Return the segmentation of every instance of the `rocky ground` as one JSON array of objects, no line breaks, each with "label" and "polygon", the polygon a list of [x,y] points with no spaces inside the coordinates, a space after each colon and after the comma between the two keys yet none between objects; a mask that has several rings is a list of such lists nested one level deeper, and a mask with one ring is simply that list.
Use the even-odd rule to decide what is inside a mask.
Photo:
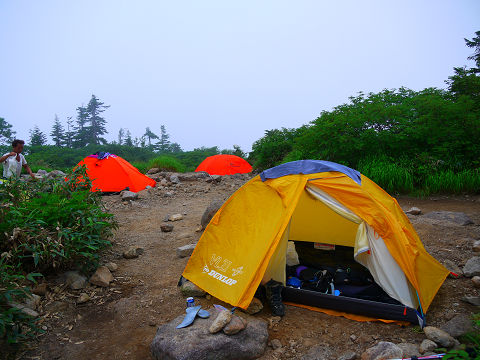
[{"label": "rocky ground", "polygon": [[[47,332],[31,344],[30,349],[16,355],[18,359],[151,359],[150,345],[159,326],[169,322],[185,312],[186,302],[177,285],[180,276],[188,261],[188,257],[178,257],[176,248],[197,242],[201,235],[200,221],[206,207],[215,199],[225,200],[249,178],[245,176],[224,176],[218,184],[199,181],[182,181],[180,185],[159,186],[154,190],[142,191],[137,201],[123,201],[119,195],[104,196],[103,200],[108,212],[114,213],[121,226],[115,234],[113,247],[102,255],[102,263],[113,262],[119,266],[113,274],[114,279],[108,287],[90,286],[82,290],[71,290],[55,282],[55,277],[48,279],[47,293],[41,300],[44,308],[56,301],[64,306],[64,310],[43,312],[44,319],[42,325]],[[269,327],[269,339],[283,346],[275,350],[270,345],[261,359],[300,359],[316,344],[328,345],[334,354],[341,354],[351,350],[359,354],[379,341],[404,342],[419,344],[426,338],[414,324],[405,327],[379,322],[359,322],[287,305],[287,313],[280,322]],[[449,259],[461,268],[469,258],[476,255],[472,247],[475,241],[480,240],[480,197],[459,196],[418,199],[404,197],[396,198],[405,212],[414,206],[422,210],[421,215],[409,217],[428,251],[441,262]],[[427,314],[427,324],[438,327],[457,314],[473,314],[479,312],[479,308],[460,299],[466,296],[479,296],[470,278],[460,277],[456,279],[447,279],[434,300]],[[422,215],[434,211],[464,212],[475,223],[464,227],[451,222],[425,219]],[[173,232],[162,232],[159,226],[165,222],[166,215],[182,214],[182,219],[172,222]],[[195,298],[196,304],[207,310],[215,304],[232,307],[214,298]],[[125,259],[123,253],[132,246],[140,247],[145,251],[137,258]],[[269,321],[273,316],[266,306],[256,317]],[[80,292],[87,293],[92,300],[77,305]]]}]

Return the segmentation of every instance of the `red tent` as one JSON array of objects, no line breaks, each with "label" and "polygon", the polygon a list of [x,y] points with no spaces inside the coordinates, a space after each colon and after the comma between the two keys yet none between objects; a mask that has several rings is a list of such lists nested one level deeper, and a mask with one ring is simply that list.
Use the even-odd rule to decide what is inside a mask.
[{"label": "red tent", "polygon": [[200,171],[204,171],[211,175],[232,175],[238,173],[248,173],[252,171],[252,166],[245,160],[240,157],[233,155],[224,154],[220,155],[216,155],[208,157],[196,168],[196,172]]},{"label": "red tent", "polygon": [[78,165],[87,165],[87,173],[93,184],[92,191],[111,192],[116,192],[121,191],[127,188],[133,192],[137,192],[146,188],[147,184],[155,188],[156,181],[144,175],[128,162],[122,158],[116,155],[107,153],[100,153],[98,156],[97,154],[86,156]]}]

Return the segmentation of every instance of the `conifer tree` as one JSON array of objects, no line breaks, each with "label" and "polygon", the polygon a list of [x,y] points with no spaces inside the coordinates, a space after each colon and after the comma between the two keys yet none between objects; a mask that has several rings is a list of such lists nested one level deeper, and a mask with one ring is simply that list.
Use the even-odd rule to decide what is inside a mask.
[{"label": "conifer tree", "polygon": [[16,132],[11,130],[12,126],[12,125],[8,123],[5,119],[0,117],[0,145],[3,144],[8,144],[12,142],[15,136]]},{"label": "conifer tree", "polygon": [[86,108],[87,110],[89,124],[88,131],[88,143],[96,145],[101,144],[107,144],[107,140],[101,136],[109,132],[105,129],[106,120],[99,115],[111,106],[108,106],[98,100],[94,94],[92,97]]},{"label": "conifer tree", "polygon": [[73,147],[73,139],[74,135],[73,128],[74,130],[73,124],[72,115],[71,117],[67,117],[67,129],[65,132],[65,143],[66,147],[71,148]]},{"label": "conifer tree", "polygon": [[148,139],[148,147],[150,150],[154,150],[155,149],[155,145],[152,146],[151,141],[153,139],[159,139],[159,137],[151,131],[149,127],[147,127],[146,130],[145,134],[141,137],[145,137],[143,138]]},{"label": "conifer tree", "polygon": [[134,145],[132,139],[131,134],[129,130],[127,130],[126,135],[126,137],[124,143],[125,146],[133,147]]},{"label": "conifer tree", "polygon": [[65,143],[65,131],[61,123],[57,114],[55,114],[54,124],[52,128],[52,132],[50,133],[50,137],[51,136],[55,146],[60,147],[64,145]]},{"label": "conifer tree", "polygon": [[77,108],[76,126],[74,126],[73,147],[76,148],[80,148],[85,147],[88,143],[88,115],[87,108],[82,105]]},{"label": "conifer tree", "polygon": [[166,130],[164,125],[161,125],[160,130],[161,128],[161,134],[159,140],[156,144],[160,154],[164,154],[169,152],[170,148],[169,134],[167,134]]},{"label": "conifer tree", "polygon": [[46,145],[47,141],[46,135],[41,131],[37,125],[36,124],[33,130],[29,130],[30,135],[30,139],[29,140],[30,146],[41,146]]}]

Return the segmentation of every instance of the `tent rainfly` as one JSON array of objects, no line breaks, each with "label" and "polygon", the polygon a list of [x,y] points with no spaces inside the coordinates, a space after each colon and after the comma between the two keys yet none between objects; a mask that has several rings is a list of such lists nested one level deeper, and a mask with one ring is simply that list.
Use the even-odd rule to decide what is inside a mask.
[{"label": "tent rainfly", "polygon": [[283,301],[317,308],[330,309],[380,319],[388,319],[423,324],[425,315],[433,299],[449,272],[426,251],[413,227],[395,199],[390,196],[372,181],[355,170],[332,162],[312,160],[302,160],[285,164],[266,170],[246,183],[231,196],[216,213],[202,235],[182,275],[215,297],[232,305],[247,309],[259,285],[274,279],[286,285],[286,265],[287,243],[297,241],[351,248],[354,260],[369,270],[374,280],[398,305],[387,304],[326,294],[284,286],[282,294]]},{"label": "tent rainfly", "polygon": [[240,157],[233,155],[225,154],[221,154],[208,157],[196,168],[195,172],[204,171],[211,175],[231,175],[239,173],[248,173],[252,171],[252,167],[247,161]]},{"label": "tent rainfly", "polygon": [[148,186],[155,187],[156,181],[144,175],[128,162],[122,158],[116,155],[108,153],[100,152],[86,157],[76,165],[87,165],[87,173],[92,182],[92,191],[111,192],[117,192],[127,189],[133,192],[137,192],[144,189]]}]

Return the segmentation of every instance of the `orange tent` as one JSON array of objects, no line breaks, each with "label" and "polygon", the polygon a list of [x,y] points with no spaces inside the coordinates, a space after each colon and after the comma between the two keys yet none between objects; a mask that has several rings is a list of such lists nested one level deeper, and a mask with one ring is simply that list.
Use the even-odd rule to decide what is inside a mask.
[{"label": "orange tent", "polygon": [[156,181],[144,175],[137,169],[124,159],[116,155],[107,153],[101,153],[88,156],[78,163],[78,165],[87,165],[87,173],[93,184],[92,191],[111,192],[117,192],[127,189],[133,192],[137,192],[146,188],[147,184],[155,188]]},{"label": "orange tent", "polygon": [[239,173],[248,173],[252,171],[252,166],[245,160],[238,156],[225,154],[224,154],[207,157],[196,169],[195,172],[204,171],[211,175],[231,175]]}]

